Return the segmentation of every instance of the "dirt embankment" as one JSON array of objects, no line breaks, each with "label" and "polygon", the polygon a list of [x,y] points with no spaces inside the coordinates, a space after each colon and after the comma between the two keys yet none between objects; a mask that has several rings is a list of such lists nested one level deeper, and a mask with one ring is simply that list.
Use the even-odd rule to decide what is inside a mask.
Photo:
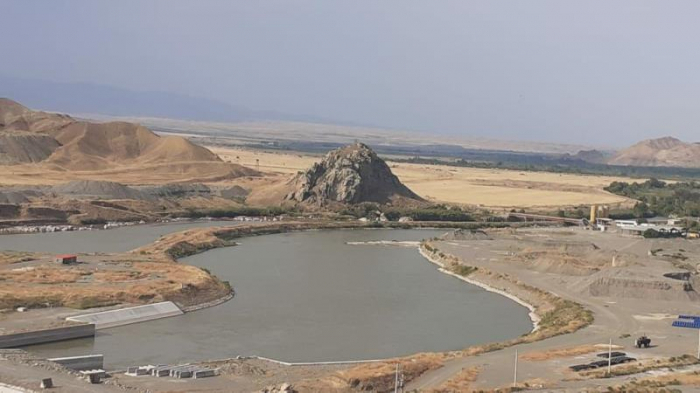
[{"label": "dirt embankment", "polygon": [[[7,258],[10,262],[0,268],[0,308],[63,306],[82,309],[119,304],[140,304],[170,300],[184,307],[212,301],[226,296],[232,292],[230,286],[203,270],[193,266],[176,263],[170,260],[133,255],[90,255],[78,256],[81,263],[74,265],[63,265],[53,262],[52,258],[40,255],[17,258]],[[12,267],[18,263],[25,265],[21,267]],[[35,261],[23,262],[29,259],[36,259]]]},{"label": "dirt embankment", "polygon": [[511,295],[532,306],[538,318],[537,329],[530,333],[511,340],[468,348],[462,354],[467,355],[473,355],[500,349],[514,345],[537,341],[563,334],[571,333],[584,327],[593,322],[592,313],[579,304],[562,298],[548,292],[524,283],[516,278],[504,273],[494,272],[481,267],[478,268],[466,265],[461,259],[442,251],[432,242],[424,242],[421,246],[422,252],[432,261],[440,265],[447,271],[482,284],[497,291]]},{"label": "dirt embankment", "polygon": [[137,254],[155,256],[172,260],[195,254],[216,248],[231,246],[236,244],[234,240],[241,237],[279,233],[294,231],[318,229],[335,229],[368,227],[366,223],[352,221],[344,222],[326,222],[310,221],[308,222],[279,222],[244,225],[233,227],[220,227],[198,228],[166,235],[155,242],[132,251]]},{"label": "dirt embankment", "polygon": [[173,260],[179,258],[196,254],[211,249],[236,245],[234,239],[242,237],[271,234],[295,231],[333,229],[374,228],[399,228],[403,229],[418,228],[456,228],[473,229],[487,226],[496,227],[514,226],[519,227],[521,223],[491,223],[469,222],[411,222],[401,223],[397,222],[369,223],[357,221],[288,221],[284,222],[273,222],[244,225],[233,227],[220,227],[198,228],[166,235],[162,237],[157,241],[131,251],[143,255],[159,256]]}]

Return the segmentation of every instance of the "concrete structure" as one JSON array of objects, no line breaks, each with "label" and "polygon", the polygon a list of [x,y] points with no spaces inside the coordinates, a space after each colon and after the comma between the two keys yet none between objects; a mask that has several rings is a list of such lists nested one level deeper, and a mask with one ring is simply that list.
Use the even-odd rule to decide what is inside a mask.
[{"label": "concrete structure", "polygon": [[66,318],[66,320],[94,324],[96,329],[102,329],[147,321],[174,316],[182,315],[183,311],[172,302],[164,302],[114,310],[76,316]]},{"label": "concrete structure", "polygon": [[507,217],[512,217],[524,220],[525,221],[531,221],[538,222],[536,221],[547,222],[556,222],[565,223],[582,226],[588,225],[584,219],[571,218],[567,217],[552,216],[536,214],[520,213],[510,212]]},{"label": "concrete structure", "polygon": [[126,375],[135,376],[141,376],[148,375],[150,372],[151,368],[147,366],[140,367],[136,366],[138,367],[128,367],[127,370]]},{"label": "concrete structure", "polygon": [[24,332],[4,335],[0,335],[0,348],[13,348],[30,345],[40,344],[79,338],[91,337],[95,337],[95,326],[90,324],[79,325],[62,327]]},{"label": "concrete structure", "polygon": [[201,370],[198,370],[194,372],[193,377],[195,379],[208,377],[212,377],[216,375],[216,371],[212,369],[205,369]]},{"label": "concrete structure", "polygon": [[[30,392],[29,390],[24,388],[6,384],[0,382],[0,393],[26,393]],[[44,379],[43,378],[42,383],[46,380],[46,381],[51,379],[49,377],[48,379]]]},{"label": "concrete structure", "polygon": [[92,384],[97,384],[101,382],[106,376],[106,372],[105,371],[101,369],[96,369],[98,370],[86,370],[80,371],[81,376],[87,380]]},{"label": "concrete structure", "polygon": [[[615,225],[620,230],[632,234],[642,235],[646,231],[650,229],[660,233],[676,233],[683,234],[687,231],[681,226],[664,224],[644,223],[639,223],[635,220],[615,220]],[[666,219],[664,223],[668,222]]]},{"label": "concrete structure", "polygon": [[105,378],[106,376],[106,371],[102,369],[95,369],[93,370],[82,370],[81,369],[80,374],[85,376],[92,375],[96,375],[100,377],[101,378]]},{"label": "concrete structure", "polygon": [[156,377],[169,377],[181,379],[192,378],[203,378],[217,376],[217,370],[193,365],[178,365],[176,366],[160,365],[155,366],[151,365],[146,366],[128,367],[127,370],[126,375],[133,376],[143,376],[150,375]]},{"label": "concrete structure", "polygon": [[168,377],[172,368],[171,366],[161,365],[160,366],[156,366],[151,372],[153,376],[158,377]]},{"label": "concrete structure", "polygon": [[65,265],[68,264],[73,264],[78,262],[77,257],[77,255],[71,254],[64,254],[60,255],[56,255],[54,259],[56,263],[60,263]]},{"label": "concrete structure", "polygon": [[66,368],[77,371],[89,370],[104,369],[104,356],[100,354],[96,354],[94,355],[89,355],[68,357],[54,358],[48,360],[55,363],[60,364]]}]

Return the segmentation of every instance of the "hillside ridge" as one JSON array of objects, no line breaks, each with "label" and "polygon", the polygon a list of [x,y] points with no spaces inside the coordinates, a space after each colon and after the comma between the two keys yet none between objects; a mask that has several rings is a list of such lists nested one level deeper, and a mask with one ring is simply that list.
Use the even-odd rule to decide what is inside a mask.
[{"label": "hillside ridge", "polygon": [[67,115],[32,110],[8,98],[0,98],[0,165],[31,164],[41,164],[55,170],[74,171],[93,171],[129,167],[137,170],[154,166],[161,172],[186,173],[193,174],[200,170],[205,178],[222,178],[257,175],[256,171],[236,164],[226,163],[208,149],[195,144],[181,136],[159,136],[149,129],[139,124],[120,121],[100,123],[76,120]]},{"label": "hillside ridge", "polygon": [[618,152],[608,161],[608,164],[616,165],[639,166],[689,167],[690,168],[700,168],[700,144],[696,143],[686,143],[674,137],[666,136],[666,137],[644,140]]}]

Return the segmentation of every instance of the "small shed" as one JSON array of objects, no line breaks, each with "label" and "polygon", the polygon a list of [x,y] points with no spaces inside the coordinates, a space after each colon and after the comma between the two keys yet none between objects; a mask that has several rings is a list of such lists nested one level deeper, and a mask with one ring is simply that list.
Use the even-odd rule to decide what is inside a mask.
[{"label": "small shed", "polygon": [[56,255],[55,258],[55,262],[58,263],[64,264],[64,265],[77,263],[77,255],[71,254],[64,254],[60,255]]}]

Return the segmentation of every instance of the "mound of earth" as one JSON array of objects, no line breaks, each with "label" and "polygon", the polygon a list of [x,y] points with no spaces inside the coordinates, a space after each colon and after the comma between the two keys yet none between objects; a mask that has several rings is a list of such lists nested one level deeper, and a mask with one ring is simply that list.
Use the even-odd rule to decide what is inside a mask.
[{"label": "mound of earth", "polygon": [[235,184],[234,186],[220,190],[221,197],[228,199],[244,199],[248,196],[250,192],[244,188]]},{"label": "mound of earth", "polygon": [[452,241],[480,240],[492,240],[492,237],[488,235],[485,231],[481,230],[457,229],[441,236],[441,240]]},{"label": "mound of earth", "polygon": [[192,183],[190,184],[167,184],[162,186],[150,188],[143,191],[149,194],[161,198],[179,198],[200,197],[202,196],[207,197],[211,195],[212,191],[209,186],[199,183]]},{"label": "mound of earth", "polygon": [[137,164],[149,164],[167,162],[178,162],[203,161],[207,162],[220,161],[218,157],[207,149],[196,145],[181,137],[172,136],[164,137],[159,136],[148,129],[137,124],[122,122],[98,123],[76,122],[49,133],[63,146],[48,158],[47,162],[72,170],[102,169],[120,165]]},{"label": "mound of earth", "polygon": [[0,203],[7,204],[19,204],[28,202],[29,200],[25,194],[21,192],[15,191],[0,191]]},{"label": "mound of earth", "polygon": [[367,145],[357,143],[329,152],[321,162],[315,164],[305,172],[300,173],[291,180],[292,190],[284,199],[300,202],[322,205],[330,203],[341,203],[354,204],[365,202],[390,203],[401,199],[416,201],[423,201],[420,197],[405,186],[399,180],[391,171],[387,164],[381,159]]},{"label": "mound of earth", "polygon": [[692,281],[678,280],[665,277],[661,275],[657,276],[646,274],[635,269],[623,268],[622,269],[608,270],[594,274],[575,286],[582,292],[594,296],[620,298],[648,299],[672,301],[700,301],[700,295],[694,288]]},{"label": "mound of earth", "polygon": [[33,163],[46,160],[54,151],[60,147],[60,143],[50,136],[36,133],[20,131],[0,131],[0,165],[16,164],[23,163]]},{"label": "mound of earth", "polygon": [[608,161],[608,164],[620,165],[643,166],[697,167],[700,167],[700,144],[696,143],[686,143],[678,139],[671,137],[664,137],[664,138],[645,140],[619,152]]},{"label": "mound of earth", "polygon": [[112,199],[122,199],[145,200],[152,198],[147,194],[119,183],[104,181],[81,180],[79,181],[73,181],[52,187],[50,191],[61,196],[69,196],[72,198],[89,198]]},{"label": "mound of earth", "polygon": [[593,243],[585,242],[537,241],[524,248],[510,258],[514,261],[528,265],[530,269],[541,272],[552,273],[571,276],[587,276],[608,268],[630,266],[634,265],[636,261],[634,256],[610,250],[602,250]]}]

